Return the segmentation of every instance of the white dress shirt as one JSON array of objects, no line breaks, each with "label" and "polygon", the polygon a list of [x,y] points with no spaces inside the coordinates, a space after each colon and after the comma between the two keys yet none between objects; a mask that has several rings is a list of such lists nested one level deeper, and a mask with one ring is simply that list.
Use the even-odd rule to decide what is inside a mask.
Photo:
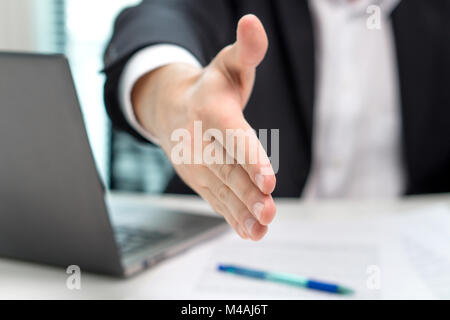
[{"label": "white dress shirt", "polygon": [[[316,46],[317,76],[314,124],[312,169],[303,196],[308,199],[342,197],[392,197],[400,195],[404,189],[404,181],[401,154],[401,127],[398,77],[392,28],[389,15],[400,0],[310,0],[316,36]],[[174,45],[162,44],[144,48],[132,57],[125,67],[120,83],[119,93],[124,113],[128,121],[143,137],[157,143],[153,136],[138,124],[131,103],[131,92],[134,85],[140,77],[157,68],[171,63],[180,62],[200,65],[197,59],[185,49]],[[380,9],[380,29],[370,29],[366,23],[376,12],[367,10],[371,4]]]}]

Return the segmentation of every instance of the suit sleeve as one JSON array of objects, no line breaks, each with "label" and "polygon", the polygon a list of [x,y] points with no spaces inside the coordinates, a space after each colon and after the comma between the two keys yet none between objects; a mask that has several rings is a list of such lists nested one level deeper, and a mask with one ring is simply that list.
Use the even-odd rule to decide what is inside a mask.
[{"label": "suit sleeve", "polygon": [[115,128],[128,132],[141,141],[146,141],[127,121],[120,106],[119,91],[119,81],[124,68],[129,59],[139,50],[152,45],[164,43],[176,45],[184,48],[194,55],[202,65],[207,65],[222,48],[234,41],[235,25],[237,21],[233,21],[234,0],[144,0],[141,4],[126,9],[120,13],[115,22],[113,34],[104,55],[104,72],[106,76],[104,91],[104,98],[107,111]]}]

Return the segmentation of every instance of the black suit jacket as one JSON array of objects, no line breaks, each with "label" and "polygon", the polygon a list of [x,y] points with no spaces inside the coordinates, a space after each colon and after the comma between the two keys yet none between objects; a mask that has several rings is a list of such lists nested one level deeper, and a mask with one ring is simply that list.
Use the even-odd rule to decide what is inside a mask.
[{"label": "black suit jacket", "polygon": [[[206,66],[223,47],[234,42],[236,24],[240,17],[248,13],[253,13],[261,19],[268,33],[270,47],[266,58],[258,69],[255,87],[245,112],[246,117],[253,128],[280,128],[280,166],[274,195],[298,197],[302,192],[310,170],[312,150],[311,146],[315,84],[315,42],[310,12],[307,0],[148,0],[137,6],[124,10],[116,20],[114,33],[105,54],[105,70],[107,77],[105,88],[105,101],[110,116],[115,126],[141,138],[127,123],[120,109],[117,95],[118,81],[125,64],[132,54],[144,47],[159,43],[169,43],[181,46],[193,53]],[[392,14],[400,80],[403,146],[404,163],[407,177],[406,194],[450,192],[450,0],[403,0]],[[168,192],[188,193],[189,189],[176,177],[169,186]]]}]

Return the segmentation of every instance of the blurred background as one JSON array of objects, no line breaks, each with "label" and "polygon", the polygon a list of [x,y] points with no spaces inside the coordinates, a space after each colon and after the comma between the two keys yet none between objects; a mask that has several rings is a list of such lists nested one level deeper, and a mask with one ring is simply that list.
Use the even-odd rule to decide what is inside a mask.
[{"label": "blurred background", "polygon": [[174,173],[167,159],[160,149],[138,142],[129,135],[113,131],[105,111],[103,100],[103,92],[104,76],[101,72],[103,51],[111,34],[115,17],[125,7],[137,4],[138,0],[0,0],[0,51],[12,51],[66,54],[69,59],[90,141],[98,168],[105,185],[114,190],[137,192],[158,193],[163,191]]}]

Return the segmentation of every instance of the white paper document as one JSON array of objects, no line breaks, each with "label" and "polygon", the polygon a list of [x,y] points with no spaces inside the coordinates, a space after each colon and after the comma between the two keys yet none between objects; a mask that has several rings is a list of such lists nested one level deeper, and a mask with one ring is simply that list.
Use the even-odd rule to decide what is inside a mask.
[{"label": "white paper document", "polygon": [[[253,243],[231,238],[214,249],[195,283],[195,291],[211,298],[229,297],[259,299],[330,299],[429,298],[450,299],[450,213],[447,207],[437,205],[408,213],[384,215],[378,218],[366,218],[300,221],[289,223],[274,223],[268,236],[261,243]],[[338,284],[352,288],[355,292],[354,296],[342,296],[232,275],[217,272],[217,264],[230,264],[267,271],[292,273],[314,279]]]}]

